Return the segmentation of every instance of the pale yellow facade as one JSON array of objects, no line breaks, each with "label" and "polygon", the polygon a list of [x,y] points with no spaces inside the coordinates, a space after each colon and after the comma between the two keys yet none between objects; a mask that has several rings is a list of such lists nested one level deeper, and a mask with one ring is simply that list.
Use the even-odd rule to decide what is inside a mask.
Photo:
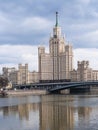
[{"label": "pale yellow facade", "polygon": [[11,72],[9,76],[9,78],[13,85],[14,84],[18,84],[18,77],[17,73],[19,72],[15,71],[13,72]]},{"label": "pale yellow facade", "polygon": [[29,73],[28,68],[28,64],[25,64],[24,67],[21,63],[20,65],[19,63],[17,75],[18,79],[17,77],[18,83],[19,84],[27,84],[29,80],[28,77]]},{"label": "pale yellow facade", "polygon": [[71,81],[94,81],[98,80],[98,70],[91,70],[93,69],[89,67],[89,61],[78,61],[77,66],[78,66],[77,70],[75,70],[71,71]]},{"label": "pale yellow facade", "polygon": [[93,79],[94,81],[98,80],[98,70],[93,70]]},{"label": "pale yellow facade", "polygon": [[28,83],[32,83],[39,82],[39,73],[35,71],[31,72],[29,72],[29,76],[28,79],[29,79]]},{"label": "pale yellow facade", "polygon": [[9,79],[10,72],[11,73],[16,71],[15,67],[10,68],[6,67],[4,67],[2,68],[3,74],[3,76],[8,78]]},{"label": "pale yellow facade", "polygon": [[[53,36],[50,37],[49,42],[49,53],[47,53],[45,52],[45,48],[41,46],[41,47],[38,48],[38,54],[39,68],[40,80],[61,80],[70,79],[70,73],[73,69],[73,50],[71,45],[67,44],[67,42],[65,40],[64,35],[63,37],[61,33],[61,29],[58,25],[57,21],[56,22],[56,24],[54,28],[53,29]],[[58,15],[56,15],[56,21],[58,18]]]},{"label": "pale yellow facade", "polygon": [[82,62],[78,61],[78,65],[77,74],[77,81],[91,81],[92,79],[92,70],[93,69],[89,68],[89,61],[80,61]]},{"label": "pale yellow facade", "polygon": [[73,69],[75,70],[71,71],[70,75],[72,76],[70,77],[72,82],[73,82],[77,81],[78,77],[77,76],[77,70]]},{"label": "pale yellow facade", "polygon": [[[18,70],[14,69],[13,71],[13,68],[8,68],[4,67],[3,70],[3,74],[6,78],[7,76],[10,82],[11,81],[12,84],[28,84],[36,82],[39,82],[39,73],[35,71],[31,72],[29,72],[28,68],[28,64],[23,65],[21,64],[18,65]],[[10,71],[11,72],[8,71],[9,69]]]}]

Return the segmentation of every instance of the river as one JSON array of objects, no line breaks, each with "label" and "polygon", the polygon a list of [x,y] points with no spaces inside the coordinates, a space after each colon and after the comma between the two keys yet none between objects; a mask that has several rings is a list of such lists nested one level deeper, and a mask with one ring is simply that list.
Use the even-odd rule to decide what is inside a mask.
[{"label": "river", "polygon": [[29,96],[11,97],[0,98],[0,130],[98,130],[98,95],[92,95],[88,94],[90,95],[53,95],[33,96]]}]

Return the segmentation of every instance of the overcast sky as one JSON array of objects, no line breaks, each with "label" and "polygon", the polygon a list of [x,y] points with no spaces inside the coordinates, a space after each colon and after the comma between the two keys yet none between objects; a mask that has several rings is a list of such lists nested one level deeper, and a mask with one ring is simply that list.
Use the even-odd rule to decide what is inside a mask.
[{"label": "overcast sky", "polygon": [[90,62],[90,67],[94,69],[98,69],[98,1],[96,0],[43,0],[0,0],[0,71],[2,68],[2,66],[10,67],[15,66],[16,68],[19,63],[24,63],[22,64],[28,63],[29,65],[30,70],[37,70],[38,61],[37,58],[37,49],[39,45],[45,45],[48,51],[49,39],[50,35],[55,24],[55,12],[58,11],[59,13],[59,26],[61,26],[62,30],[62,34],[65,34],[66,40],[72,44],[74,49],[74,64],[76,67],[77,61],[78,60],[89,60]]}]

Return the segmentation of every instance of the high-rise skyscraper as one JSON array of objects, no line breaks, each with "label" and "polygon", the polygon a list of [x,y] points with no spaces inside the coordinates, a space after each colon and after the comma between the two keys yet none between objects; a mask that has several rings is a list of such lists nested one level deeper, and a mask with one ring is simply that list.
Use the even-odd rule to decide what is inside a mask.
[{"label": "high-rise skyscraper", "polygon": [[58,12],[56,12],[56,23],[53,29],[53,36],[50,37],[49,44],[49,53],[45,53],[45,48],[41,46],[41,47],[38,48],[39,68],[40,80],[61,80],[70,79],[70,71],[72,71],[73,67],[73,53],[72,46],[68,44],[67,45],[64,37],[63,35],[62,37],[61,28],[59,25],[58,20]]}]

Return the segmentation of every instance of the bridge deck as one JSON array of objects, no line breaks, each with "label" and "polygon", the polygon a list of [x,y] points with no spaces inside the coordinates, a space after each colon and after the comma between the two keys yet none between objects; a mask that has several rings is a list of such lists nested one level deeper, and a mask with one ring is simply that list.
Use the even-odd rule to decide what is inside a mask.
[{"label": "bridge deck", "polygon": [[78,87],[83,86],[84,87],[94,85],[98,85],[98,81],[88,81],[84,82],[65,82],[51,83],[37,83],[22,85],[18,85],[14,87],[23,88],[38,88],[36,89],[41,88],[42,88],[46,89],[50,92],[63,90],[66,89]]}]

